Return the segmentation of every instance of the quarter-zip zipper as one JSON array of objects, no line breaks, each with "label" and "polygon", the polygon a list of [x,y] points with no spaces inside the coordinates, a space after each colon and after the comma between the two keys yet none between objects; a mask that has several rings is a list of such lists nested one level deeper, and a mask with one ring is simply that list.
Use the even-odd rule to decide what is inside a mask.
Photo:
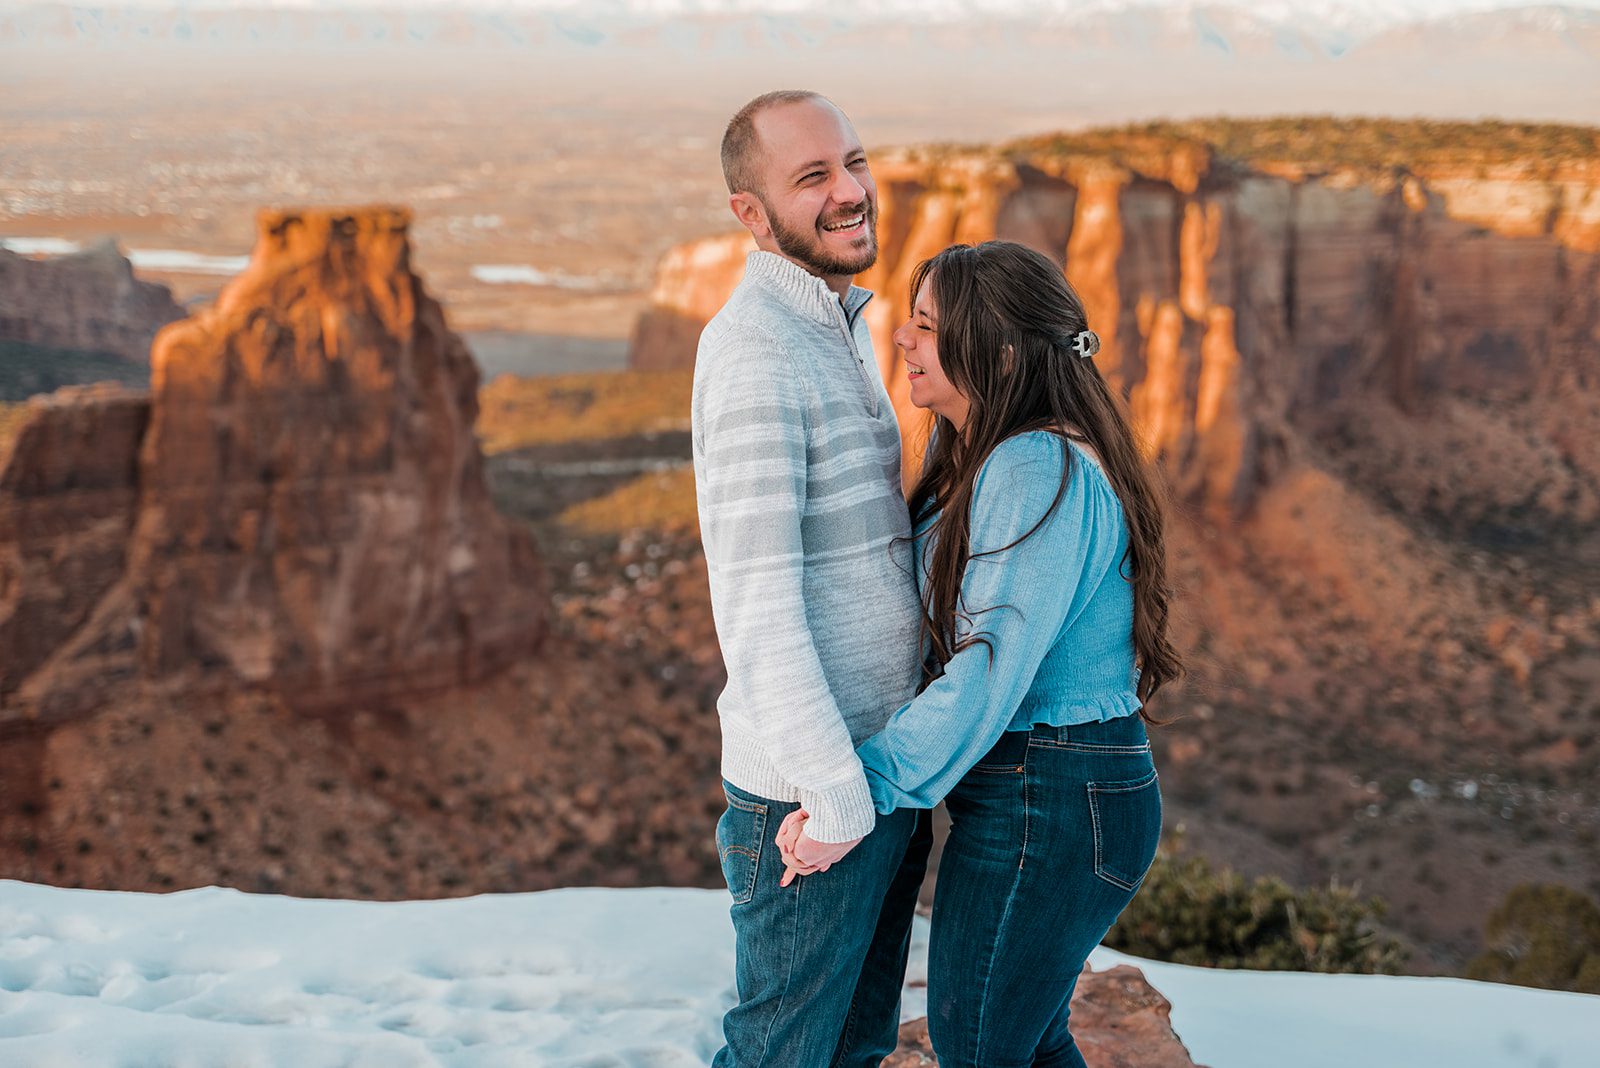
[{"label": "quarter-zip zipper", "polygon": [[[879,402],[877,385],[865,368],[865,363],[853,333],[853,325],[841,302],[837,301],[832,302],[836,309],[835,324],[842,329],[852,354],[855,358],[858,365],[858,371],[868,396],[870,413],[873,418],[877,418],[879,411]],[[864,311],[864,303],[858,315]]]}]

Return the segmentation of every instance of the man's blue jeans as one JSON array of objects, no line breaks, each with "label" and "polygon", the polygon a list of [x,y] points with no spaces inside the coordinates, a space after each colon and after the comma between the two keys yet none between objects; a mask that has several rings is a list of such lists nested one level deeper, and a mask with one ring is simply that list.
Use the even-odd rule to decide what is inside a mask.
[{"label": "man's blue jeans", "polygon": [[1154,857],[1161,829],[1161,797],[1144,725],[1136,713],[1102,723],[1008,732],[945,799],[952,823],[940,862],[930,936],[929,985],[929,1034],[941,1068],[1081,1068],[1085,1063],[1067,1028],[1070,996],[1086,958],[1130,901]]},{"label": "man's blue jeans", "polygon": [[879,817],[876,827],[858,846],[827,871],[797,878],[787,889],[778,885],[784,869],[774,838],[783,819],[800,805],[759,798],[724,782],[728,806],[717,826],[717,842],[733,903],[731,911],[736,934],[738,1004],[724,1016],[725,1047],[714,1057],[713,1068],[874,1068],[896,1047],[900,997],[909,950],[911,922],[931,843],[929,814],[908,810]]}]

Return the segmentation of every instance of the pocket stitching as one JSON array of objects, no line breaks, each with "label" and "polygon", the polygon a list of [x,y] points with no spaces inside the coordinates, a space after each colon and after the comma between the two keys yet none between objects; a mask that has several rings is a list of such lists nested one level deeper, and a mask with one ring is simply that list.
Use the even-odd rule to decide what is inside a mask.
[{"label": "pocket stitching", "polygon": [[736,797],[731,792],[724,790],[725,797],[730,805],[745,811],[760,815],[764,817],[767,812],[767,805],[746,801]]},{"label": "pocket stitching", "polygon": [[764,843],[765,831],[769,810],[768,805],[742,800],[725,789],[724,794],[731,807],[749,813],[755,819],[753,832],[756,845],[754,849],[740,844],[732,844],[719,851],[719,860],[725,863],[729,854],[737,853],[750,858],[750,871],[740,892],[735,895],[729,886],[733,905],[742,905],[752,900],[759,875],[761,849]]},{"label": "pocket stitching", "polygon": [[1087,784],[1089,789],[1096,792],[1111,793],[1129,792],[1144,788],[1157,779],[1157,772],[1153,769],[1149,774],[1137,780],[1128,780],[1105,782],[1091,782]]},{"label": "pocket stitching", "polygon": [[1025,764],[1008,764],[1004,765],[992,764],[977,764],[970,770],[988,774],[1015,774],[1023,772],[1025,768]]},{"label": "pocket stitching", "polygon": [[1099,793],[1119,793],[1132,792],[1146,788],[1158,781],[1158,773],[1154,769],[1142,779],[1103,783],[1091,782],[1086,784],[1091,814],[1095,874],[1107,882],[1126,891],[1135,891],[1144,879],[1143,874],[1137,882],[1130,883],[1105,871],[1103,862],[1101,820],[1098,799]]},{"label": "pocket stitching", "polygon": [[1029,745],[1033,746],[1081,752],[1120,755],[1142,755],[1152,752],[1149,742],[1138,746],[1125,746],[1080,742],[1064,742],[1041,739],[1039,740],[1030,740]]}]

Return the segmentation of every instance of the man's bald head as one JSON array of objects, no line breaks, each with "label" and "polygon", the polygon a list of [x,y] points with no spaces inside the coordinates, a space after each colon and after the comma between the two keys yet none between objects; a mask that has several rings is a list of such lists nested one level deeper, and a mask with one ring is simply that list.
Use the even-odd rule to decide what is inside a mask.
[{"label": "man's bald head", "polygon": [[810,90],[779,90],[762,94],[744,105],[728,123],[721,145],[721,165],[730,194],[742,192],[761,193],[760,143],[755,124],[757,117],[763,112],[777,106],[814,101],[833,107],[832,102],[820,94]]}]

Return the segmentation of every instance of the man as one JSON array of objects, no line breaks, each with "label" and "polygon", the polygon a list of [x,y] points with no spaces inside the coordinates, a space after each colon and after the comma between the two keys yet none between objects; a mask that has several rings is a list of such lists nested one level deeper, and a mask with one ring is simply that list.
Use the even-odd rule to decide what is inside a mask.
[{"label": "man", "polygon": [[[721,148],[732,211],[757,240],[744,279],[700,337],[692,405],[696,488],[715,619],[729,681],[718,702],[728,807],[716,830],[719,850],[733,900],[739,1000],[723,1020],[727,1044],[714,1061],[715,1068],[822,1068],[876,1064],[894,1049],[912,911],[927,854],[926,836],[914,810],[877,817],[855,748],[916,692],[922,615],[908,553],[909,520],[901,489],[899,427],[876,365],[862,311],[872,295],[850,281],[876,261],[877,192],[858,138],[843,112],[815,92],[776,92],[751,101],[730,122]],[[786,814],[803,807],[810,817],[796,852],[804,866],[788,872],[773,839]]]}]

